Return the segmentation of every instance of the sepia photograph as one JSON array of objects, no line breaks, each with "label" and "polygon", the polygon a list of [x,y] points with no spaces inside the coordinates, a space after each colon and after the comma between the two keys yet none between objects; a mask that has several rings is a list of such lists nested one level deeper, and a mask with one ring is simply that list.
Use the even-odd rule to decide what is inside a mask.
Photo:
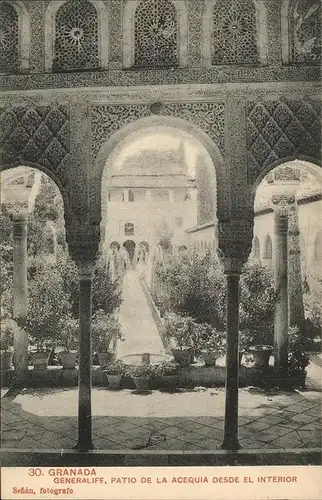
[{"label": "sepia photograph", "polygon": [[322,179],[321,156],[321,4],[319,0],[0,0],[0,151],[1,437],[2,499],[44,498],[153,499],[268,498],[273,499],[318,498],[322,495],[321,470],[322,410]]}]

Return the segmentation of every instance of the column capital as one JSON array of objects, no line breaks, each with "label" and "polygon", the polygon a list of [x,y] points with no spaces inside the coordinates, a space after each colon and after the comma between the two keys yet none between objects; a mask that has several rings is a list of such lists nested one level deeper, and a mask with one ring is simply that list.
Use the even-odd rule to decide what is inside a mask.
[{"label": "column capital", "polygon": [[243,265],[246,263],[252,248],[253,230],[253,220],[237,219],[228,221],[222,222],[218,221],[218,232],[219,236],[218,247],[218,254],[223,263],[224,267],[225,273],[229,275],[240,275]]},{"label": "column capital", "polygon": [[70,255],[77,264],[82,275],[87,276],[85,275],[91,276],[99,252],[100,232],[99,224],[87,224],[81,225],[81,224],[76,228],[67,228],[66,233],[66,238]]}]

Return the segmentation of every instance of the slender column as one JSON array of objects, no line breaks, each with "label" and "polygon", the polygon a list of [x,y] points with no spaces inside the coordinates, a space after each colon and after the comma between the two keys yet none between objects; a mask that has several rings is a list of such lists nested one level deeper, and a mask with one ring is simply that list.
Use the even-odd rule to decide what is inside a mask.
[{"label": "slender column", "polygon": [[282,373],[287,369],[288,359],[288,351],[287,347],[288,337],[288,254],[287,250],[288,214],[287,209],[283,210],[276,210],[274,214],[275,234],[275,277],[276,299],[274,327],[274,363],[277,371]]},{"label": "slender column", "polygon": [[92,292],[93,270],[93,263],[79,263],[79,391],[78,414],[78,440],[76,448],[82,451],[93,449],[92,436],[91,390],[92,382],[92,348],[91,341],[92,319]]},{"label": "slender column", "polygon": [[226,337],[226,389],[225,412],[224,439],[222,449],[235,450],[240,448],[238,436],[238,396],[239,374],[238,336],[239,326],[239,285],[240,273],[227,272],[227,293],[226,312],[227,316]]},{"label": "slender column", "polygon": [[298,211],[295,203],[290,209],[288,223],[288,286],[289,308],[289,325],[300,325],[305,318],[304,311],[303,296],[301,272],[301,260],[300,241],[299,236],[300,234],[298,220]]},{"label": "slender column", "polygon": [[26,332],[23,328],[25,323],[27,313],[28,305],[27,272],[27,215],[21,215],[14,218],[13,233],[13,315],[19,327],[16,331],[14,337],[14,360],[16,380],[21,383],[28,372],[28,336]]}]

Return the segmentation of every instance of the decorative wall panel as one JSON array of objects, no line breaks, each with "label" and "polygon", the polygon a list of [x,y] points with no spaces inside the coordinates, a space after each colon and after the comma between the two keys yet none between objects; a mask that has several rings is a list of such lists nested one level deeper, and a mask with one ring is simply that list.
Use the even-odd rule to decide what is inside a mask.
[{"label": "decorative wall panel", "polygon": [[247,111],[247,140],[248,162],[248,181],[252,184],[263,168],[280,159],[301,155],[313,158],[319,158],[321,153],[321,102],[308,99],[296,100],[286,99],[248,102]]},{"label": "decorative wall panel", "polygon": [[69,118],[67,106],[58,104],[56,105],[25,107],[20,106],[9,108],[2,108],[0,112],[0,128],[1,160],[4,165],[14,165],[23,161],[37,164],[53,172],[60,180],[64,187],[67,183],[67,170],[69,166]]},{"label": "decorative wall panel", "polygon": [[[137,104],[105,105],[98,105],[92,106],[91,111],[92,156],[94,160],[99,150],[105,141],[115,132],[124,126],[141,118],[149,116],[151,113],[150,105],[146,104]],[[223,153],[224,148],[225,112],[225,106],[224,102],[209,103],[209,102],[195,103],[167,103],[162,105],[162,115],[178,117],[196,125],[202,130],[206,132]]]},{"label": "decorative wall panel", "polygon": [[0,40],[0,72],[13,72],[19,69],[20,64],[19,49],[19,21],[18,14],[13,6],[6,2],[0,2],[0,31],[1,35]]}]

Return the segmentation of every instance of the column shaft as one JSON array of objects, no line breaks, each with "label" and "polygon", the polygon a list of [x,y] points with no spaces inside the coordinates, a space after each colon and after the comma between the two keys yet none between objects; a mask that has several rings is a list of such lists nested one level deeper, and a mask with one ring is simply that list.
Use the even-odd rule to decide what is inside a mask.
[{"label": "column shaft", "polygon": [[301,264],[300,235],[298,219],[298,211],[296,205],[293,205],[289,213],[288,228],[288,286],[289,308],[289,325],[299,325],[305,320],[301,271]]},{"label": "column shaft", "polygon": [[224,440],[222,445],[222,449],[235,450],[240,448],[238,437],[238,404],[239,366],[238,343],[239,319],[239,283],[240,275],[231,273],[233,274],[227,274],[227,303],[226,312],[227,316],[226,343],[226,390],[225,413]]},{"label": "column shaft", "polygon": [[27,313],[28,305],[27,270],[27,217],[22,217],[14,220],[13,231],[13,315],[19,327],[15,333],[14,338],[14,360],[16,380],[21,382],[28,373],[28,336],[25,330],[23,329]]},{"label": "column shaft", "polygon": [[81,451],[85,451],[93,449],[92,436],[91,390],[92,382],[92,350],[91,341],[92,319],[92,288],[93,270],[92,266],[82,265],[81,263],[80,268],[79,299],[79,393],[78,416],[78,442],[76,447]]},{"label": "column shaft", "polygon": [[276,211],[274,216],[275,230],[275,277],[276,301],[274,327],[274,363],[277,370],[281,373],[287,369],[288,359],[288,351],[287,347],[288,335],[288,256],[287,243],[288,217],[287,213],[280,214]]}]

